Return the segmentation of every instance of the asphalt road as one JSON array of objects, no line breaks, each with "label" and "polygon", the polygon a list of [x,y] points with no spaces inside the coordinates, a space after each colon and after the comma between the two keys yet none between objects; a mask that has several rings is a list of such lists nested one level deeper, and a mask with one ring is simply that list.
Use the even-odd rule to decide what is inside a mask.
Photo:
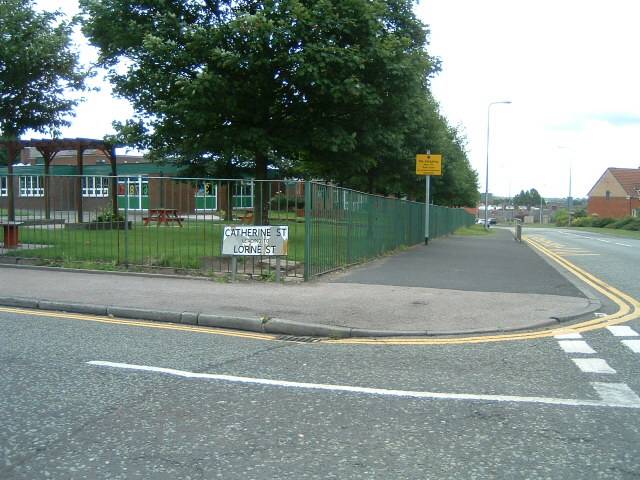
[{"label": "asphalt road", "polygon": [[[640,356],[611,331],[601,330],[583,334],[582,339],[595,353],[567,353],[566,340],[552,338],[512,342],[427,346],[378,346],[280,342],[167,329],[158,323],[141,326],[18,313],[0,308],[0,383],[0,442],[2,479],[148,479],[326,479],[422,479],[427,478],[480,479],[631,479],[640,476],[640,385]],[[616,373],[587,373],[574,360],[602,360]],[[174,371],[154,372],[153,367],[243,378],[185,377]],[[89,364],[96,361],[151,367],[146,370]],[[299,383],[259,384],[264,379]],[[396,390],[419,392],[412,397]],[[630,325],[640,333],[640,321]],[[607,394],[613,384],[619,393]],[[357,390],[351,387],[365,387],[379,390]]]},{"label": "asphalt road", "polygon": [[548,241],[549,249],[580,267],[585,269],[599,278],[640,300],[640,240],[623,238],[577,230],[567,229],[547,229],[537,228],[525,230],[525,234],[537,238],[542,238]]}]

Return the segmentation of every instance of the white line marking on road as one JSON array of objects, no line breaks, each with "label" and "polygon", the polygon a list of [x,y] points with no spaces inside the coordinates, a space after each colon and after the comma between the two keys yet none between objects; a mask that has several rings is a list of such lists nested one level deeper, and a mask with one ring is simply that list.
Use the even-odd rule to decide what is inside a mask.
[{"label": "white line marking on road", "polygon": [[607,402],[625,404],[623,403],[634,404],[640,402],[640,398],[636,394],[626,383],[611,383],[591,382],[592,385],[604,402]]},{"label": "white line marking on road", "polygon": [[630,245],[622,243],[614,242],[616,245],[628,247],[632,247],[632,245]]},{"label": "white line marking on road", "polygon": [[596,400],[567,399],[547,397],[536,397],[501,395],[485,395],[396,390],[340,385],[334,385],[294,382],[255,378],[190,372],[166,368],[101,361],[86,362],[91,365],[168,374],[181,377],[214,380],[245,384],[250,384],[311,390],[316,390],[374,395],[375,396],[404,397],[437,400],[458,400],[544,404],[568,406],[616,407],[640,409],[640,399],[624,384],[592,383],[602,399]]},{"label": "white line marking on road", "polygon": [[635,337],[640,335],[629,326],[609,326],[605,328],[607,328],[614,336],[619,337]]},{"label": "white line marking on road", "polygon": [[563,340],[558,342],[561,348],[567,353],[577,353],[592,354],[596,353],[585,341],[569,340]]},{"label": "white line marking on road", "polygon": [[634,352],[636,353],[640,353],[640,340],[622,340],[622,343]]},{"label": "white line marking on road", "polygon": [[587,373],[615,374],[616,370],[609,366],[607,362],[603,359],[593,358],[572,358],[572,360],[578,367],[582,372]]},{"label": "white line marking on road", "polygon": [[555,339],[562,340],[582,339],[583,338],[581,334],[576,332],[572,333],[562,334],[554,336]]}]

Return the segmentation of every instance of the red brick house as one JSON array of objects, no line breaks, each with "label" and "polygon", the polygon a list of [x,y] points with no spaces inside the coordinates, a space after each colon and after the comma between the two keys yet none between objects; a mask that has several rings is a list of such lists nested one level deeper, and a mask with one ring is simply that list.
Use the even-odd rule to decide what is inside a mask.
[{"label": "red brick house", "polygon": [[619,218],[632,215],[636,216],[640,215],[640,169],[618,168],[608,168],[588,193],[588,205],[587,210],[590,215],[596,215],[602,217],[606,217]]}]

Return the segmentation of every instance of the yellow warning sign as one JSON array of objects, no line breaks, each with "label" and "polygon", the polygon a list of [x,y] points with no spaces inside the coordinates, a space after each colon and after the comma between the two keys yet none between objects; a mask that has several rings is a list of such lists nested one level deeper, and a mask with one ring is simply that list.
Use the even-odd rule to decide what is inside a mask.
[{"label": "yellow warning sign", "polygon": [[438,154],[416,154],[416,174],[421,175],[438,176],[442,175],[442,155]]}]

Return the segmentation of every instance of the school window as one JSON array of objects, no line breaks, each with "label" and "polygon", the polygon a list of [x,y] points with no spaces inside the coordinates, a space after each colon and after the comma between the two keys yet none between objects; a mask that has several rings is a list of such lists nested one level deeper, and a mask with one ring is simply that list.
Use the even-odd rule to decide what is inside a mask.
[{"label": "school window", "polygon": [[6,176],[2,176],[1,178],[0,176],[0,196],[8,196],[8,187],[7,178]]},{"label": "school window", "polygon": [[82,179],[82,193],[83,197],[109,197],[109,178],[107,177],[84,176]]},{"label": "school window", "polygon": [[19,179],[19,193],[21,197],[44,197],[44,178],[40,176],[20,176]]},{"label": "school window", "polygon": [[253,185],[254,185],[252,181],[244,182],[246,181],[242,181],[234,184],[234,188],[233,201],[234,208],[253,208]]},{"label": "school window", "polygon": [[217,183],[207,180],[201,180],[203,181],[198,181],[195,201],[196,211],[213,210],[217,210]]},{"label": "school window", "polygon": [[605,193],[605,198],[606,200],[610,200],[611,194],[611,193],[608,189]]}]

